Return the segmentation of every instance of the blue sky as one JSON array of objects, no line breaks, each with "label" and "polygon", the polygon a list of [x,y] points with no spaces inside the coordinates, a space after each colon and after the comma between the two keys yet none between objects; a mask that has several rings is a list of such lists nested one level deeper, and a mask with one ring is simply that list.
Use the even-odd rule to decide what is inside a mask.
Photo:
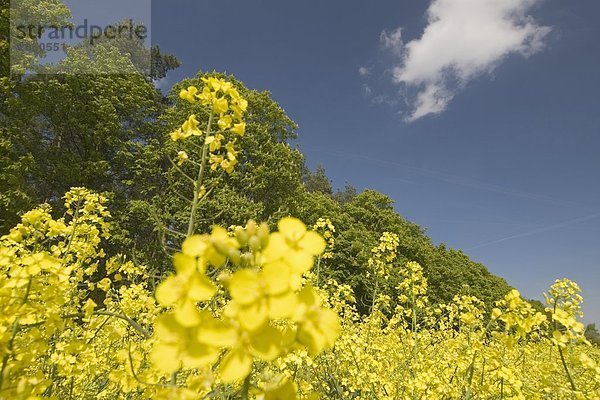
[{"label": "blue sky", "polygon": [[152,41],[181,59],[183,65],[161,82],[163,89],[201,69],[231,72],[251,88],[271,91],[274,98],[300,126],[297,143],[312,168],[322,163],[337,188],[349,183],[360,189],[373,188],[392,197],[400,214],[426,228],[433,240],[462,250],[519,289],[527,297],[541,298],[555,278],[567,277],[578,282],[584,289],[586,321],[600,321],[600,111],[600,26],[597,22],[600,4],[593,0],[571,2],[520,0],[352,1],[209,1],[173,0],[152,3]]}]

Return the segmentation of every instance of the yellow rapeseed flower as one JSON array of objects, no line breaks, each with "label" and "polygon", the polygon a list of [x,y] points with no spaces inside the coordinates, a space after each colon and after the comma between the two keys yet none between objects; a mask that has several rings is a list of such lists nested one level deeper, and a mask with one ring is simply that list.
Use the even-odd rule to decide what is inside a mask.
[{"label": "yellow rapeseed flower", "polygon": [[182,125],[182,131],[185,138],[192,136],[200,136],[202,135],[202,131],[198,128],[199,122],[194,114],[192,114]]},{"label": "yellow rapeseed flower", "polygon": [[321,307],[319,296],[311,285],[307,285],[299,294],[299,302],[293,319],[299,323],[298,331],[297,335],[298,341],[306,346],[311,356],[316,356],[325,349],[332,346],[339,335],[341,327],[338,315],[332,310]]},{"label": "yellow rapeseed flower", "polygon": [[310,269],[313,263],[313,257],[322,253],[325,248],[325,241],[319,234],[313,231],[308,231],[303,223],[296,218],[290,217],[285,217],[278,222],[279,231],[271,234],[267,247],[264,251],[265,264],[283,262],[287,264],[292,268],[292,272],[298,274],[302,274]]},{"label": "yellow rapeseed flower", "polygon": [[219,98],[214,98],[212,103],[213,107],[213,112],[216,114],[223,114],[227,112],[229,108],[228,102],[226,98],[224,97],[217,97]]},{"label": "yellow rapeseed flower", "polygon": [[212,282],[199,270],[198,263],[194,257],[183,253],[176,253],[173,259],[177,274],[168,277],[156,288],[156,298],[161,305],[166,306],[175,306],[175,317],[180,324],[187,327],[193,326],[198,323],[200,318],[198,310],[196,306],[197,302],[211,299],[216,292],[216,288]]},{"label": "yellow rapeseed flower", "polygon": [[189,159],[189,158],[188,154],[184,151],[179,151],[177,157],[177,163],[179,166],[183,165],[183,163]]},{"label": "yellow rapeseed flower", "polygon": [[242,122],[234,124],[233,128],[231,128],[231,132],[239,135],[242,136],[244,135],[246,127],[246,123],[245,122]]},{"label": "yellow rapeseed flower", "polygon": [[179,94],[180,98],[186,100],[191,103],[195,103],[198,90],[195,86],[190,86],[186,89],[182,89]]}]

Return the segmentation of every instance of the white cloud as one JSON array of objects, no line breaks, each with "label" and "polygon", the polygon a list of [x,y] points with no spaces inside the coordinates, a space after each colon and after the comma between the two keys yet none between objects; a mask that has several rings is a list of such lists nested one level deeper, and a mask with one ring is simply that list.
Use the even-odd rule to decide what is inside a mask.
[{"label": "white cloud", "polygon": [[360,76],[368,76],[371,72],[370,68],[364,66],[360,66],[358,70]]},{"label": "white cloud", "polygon": [[385,31],[385,30],[381,32],[380,36],[380,40],[385,48],[395,48],[402,45],[401,27],[400,27],[390,32]]},{"label": "white cloud", "polygon": [[155,88],[161,91],[166,91],[170,90],[171,86],[171,84],[168,78],[166,77],[164,77],[155,81],[154,80],[154,84]]},{"label": "white cloud", "polygon": [[404,44],[401,37],[401,30],[397,29],[389,33],[385,31],[380,36],[381,44],[400,57],[400,63],[393,68],[393,78],[395,82],[417,90],[416,96],[408,100],[411,111],[405,120],[413,121],[429,114],[437,114],[443,112],[455,94],[471,80],[485,73],[489,73],[510,54],[520,54],[527,57],[543,48],[543,40],[552,28],[538,25],[528,12],[539,0],[433,0],[427,11],[427,25],[421,37]]}]

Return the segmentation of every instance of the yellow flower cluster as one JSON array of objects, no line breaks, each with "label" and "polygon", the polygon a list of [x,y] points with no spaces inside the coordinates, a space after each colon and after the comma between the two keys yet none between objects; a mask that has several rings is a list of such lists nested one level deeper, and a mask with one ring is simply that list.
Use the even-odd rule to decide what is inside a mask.
[{"label": "yellow flower cluster", "polygon": [[[177,253],[174,258],[176,272],[157,287],[156,297],[160,304],[171,309],[159,317],[156,328],[157,341],[152,351],[151,358],[156,368],[171,373],[184,369],[203,368],[217,364],[221,382],[236,382],[248,377],[255,361],[269,362],[302,345],[312,357],[332,346],[339,333],[339,321],[336,312],[322,306],[319,295],[311,285],[302,286],[302,275],[311,269],[314,257],[324,252],[325,243],[322,237],[314,231],[308,231],[303,223],[295,218],[288,217],[279,221],[277,232],[270,233],[266,225],[258,225],[251,220],[245,228],[238,227],[233,235],[229,235],[225,229],[216,227],[211,234],[190,236],[183,244],[181,253]],[[211,310],[210,302],[217,292],[219,284],[225,287],[230,299],[222,310]],[[220,272],[219,279],[215,284],[207,275],[208,268]]]},{"label": "yellow flower cluster", "polygon": [[492,319],[497,319],[503,322],[506,331],[513,331],[513,335],[517,338],[525,338],[536,328],[540,327],[546,320],[546,316],[538,312],[537,313],[530,303],[521,298],[520,294],[517,290],[513,289],[501,300],[496,303],[497,307],[492,310]]},{"label": "yellow flower cluster", "polygon": [[424,276],[422,267],[417,262],[407,262],[405,267],[400,269],[401,282],[395,287],[398,292],[398,304],[396,308],[396,317],[403,316],[412,319],[412,330],[416,330],[417,318],[417,312],[425,310],[428,303],[427,292],[427,280]]},{"label": "yellow flower cluster", "polygon": [[[104,253],[99,246],[102,238],[109,237],[109,225],[105,220],[110,217],[105,205],[106,199],[83,188],[74,188],[65,195],[65,218],[53,219],[49,205],[43,205],[23,215],[19,224],[0,240],[0,399],[13,399],[47,397],[62,398],[113,398],[118,393],[114,378],[120,367],[114,360],[114,352],[123,350],[125,336],[132,335],[130,343],[141,340],[144,328],[126,315],[132,315],[149,324],[153,321],[157,308],[143,281],[148,279],[138,267],[117,257],[103,261]],[[110,278],[96,283],[92,278],[98,271],[101,262],[113,278],[122,282],[118,291],[112,291]],[[101,296],[92,290],[97,287],[108,293],[100,310]],[[129,333],[128,319],[140,329]],[[93,383],[96,378],[106,382],[102,389]]]},{"label": "yellow flower cluster", "polygon": [[[489,314],[484,304],[474,296],[460,294],[447,304],[430,306],[427,300],[427,281],[419,264],[410,262],[394,271],[402,278],[398,286],[398,305],[391,316],[380,311],[384,308],[376,305],[369,316],[358,315],[352,301],[344,302],[339,291],[336,310],[342,315],[342,330],[333,350],[312,361],[299,355],[287,358],[280,370],[293,372],[298,387],[323,393],[326,398],[380,399],[448,398],[465,399],[568,399],[594,399],[600,397],[600,349],[591,347],[581,339],[569,339],[562,355],[556,344],[552,328],[544,315],[538,312],[515,290],[509,292]],[[582,326],[577,322],[581,302],[578,286],[567,280],[560,280],[553,286],[548,297],[548,311],[558,316],[553,318],[563,335],[569,329],[579,338]],[[396,253],[391,250],[384,264],[393,265]],[[378,297],[377,304],[385,301]]]},{"label": "yellow flower cluster", "polygon": [[435,309],[434,313],[438,318],[435,322],[441,330],[447,330],[452,329],[460,331],[471,330],[475,331],[483,329],[484,313],[485,307],[482,301],[475,296],[465,295],[455,295],[451,303],[443,305]]},{"label": "yellow flower cluster", "polygon": [[388,232],[384,232],[380,238],[378,245],[371,250],[372,256],[368,261],[369,268],[378,276],[387,279],[392,262],[396,257],[397,248],[399,244],[399,238],[397,234]]},{"label": "yellow flower cluster", "polygon": [[380,313],[389,307],[391,299],[389,295],[384,295],[379,293],[380,284],[385,284],[392,272],[393,262],[396,258],[397,254],[397,248],[399,244],[399,238],[397,234],[388,232],[384,232],[381,236],[377,245],[371,249],[371,256],[368,260],[367,278],[374,274],[372,279],[374,283],[373,291],[371,295],[371,309],[372,319],[374,323],[382,316]]},{"label": "yellow flower cluster", "polygon": [[333,254],[333,250],[335,245],[335,240],[334,236],[335,232],[335,228],[333,224],[329,218],[319,218],[313,226],[313,230],[320,233],[325,240],[327,245],[326,249],[321,257],[323,259],[328,259],[332,258]]},{"label": "yellow flower cluster", "polygon": [[577,319],[583,316],[581,310],[581,306],[583,299],[580,294],[580,288],[576,283],[565,279],[555,281],[548,294],[545,294],[547,304],[546,311],[551,315],[552,321],[553,337],[552,339],[553,343],[560,347],[564,347],[569,343],[573,341],[578,342],[585,342],[584,331],[584,325]]},{"label": "yellow flower cluster", "polygon": [[[220,168],[228,173],[232,173],[237,162],[236,138],[245,135],[246,125],[244,118],[248,105],[247,100],[242,97],[232,83],[219,78],[209,77],[201,79],[204,84],[201,91],[196,86],[190,86],[186,89],[182,89],[179,94],[180,98],[194,104],[209,109],[209,117],[205,131],[200,130],[200,124],[196,114],[192,114],[181,126],[170,134],[171,140],[176,141],[184,140],[196,136],[203,138],[203,147],[208,148],[208,159],[211,165],[211,169],[216,170]],[[185,151],[179,151],[177,160],[179,167],[190,158]],[[206,151],[202,151],[202,158],[207,157]]]}]

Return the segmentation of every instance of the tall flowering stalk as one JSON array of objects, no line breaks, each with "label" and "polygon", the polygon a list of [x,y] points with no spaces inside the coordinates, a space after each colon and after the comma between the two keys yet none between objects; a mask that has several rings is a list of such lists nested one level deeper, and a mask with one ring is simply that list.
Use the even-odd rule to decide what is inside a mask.
[{"label": "tall flowering stalk", "polygon": [[369,270],[368,275],[374,274],[375,286],[372,295],[371,314],[374,310],[378,301],[380,281],[388,279],[392,264],[395,260],[397,255],[397,248],[399,244],[399,238],[397,234],[389,232],[384,232],[381,236],[377,245],[371,249],[372,256],[369,258],[368,263]]},{"label": "tall flowering stalk", "polygon": [[[178,152],[176,162],[172,161],[174,167],[192,183],[193,189],[188,226],[186,236],[190,236],[194,232],[195,220],[198,207],[208,192],[203,184],[207,166],[214,170],[221,170],[227,173],[232,173],[237,163],[238,151],[236,147],[238,137],[245,135],[246,125],[244,118],[248,104],[246,99],[242,98],[232,83],[219,78],[210,77],[201,79],[204,85],[201,91],[194,85],[180,91],[179,97],[195,106],[208,111],[208,120],[203,132],[200,128],[196,114],[192,114],[182,125],[170,134],[172,141],[190,141],[200,149],[199,159],[195,160],[182,150]],[[178,168],[185,163],[193,163],[197,168],[197,173],[191,177]]]},{"label": "tall flowering stalk", "polygon": [[[170,136],[173,141],[190,141],[199,151],[199,158],[188,155],[185,151],[179,151],[172,165],[191,183],[193,192],[187,231],[180,251],[174,255],[175,274],[166,278],[156,289],[156,300],[168,310],[158,317],[150,359],[155,368],[172,375],[172,386],[177,387],[177,377],[181,372],[217,368],[219,383],[240,383],[241,396],[247,399],[251,386],[251,374],[255,361],[271,362],[299,346],[306,348],[310,355],[315,356],[331,346],[339,333],[339,320],[336,313],[321,304],[320,296],[310,284],[304,284],[304,276],[312,268],[315,256],[320,259],[327,246],[323,237],[314,231],[309,231],[301,221],[290,217],[284,218],[278,222],[279,231],[271,233],[266,224],[259,225],[252,221],[230,233],[219,227],[214,227],[211,234],[198,235],[194,233],[198,207],[212,189],[203,186],[207,168],[232,173],[237,163],[237,139],[245,134],[246,125],[243,119],[248,103],[230,83],[216,77],[202,78],[204,85],[201,91],[194,85],[180,91],[180,98],[208,111],[208,121],[203,132],[199,127],[199,122],[194,113]],[[284,390],[295,395],[295,385],[285,380],[264,392]],[[191,162],[197,169],[196,177],[191,177],[178,167]],[[224,305],[215,308],[216,303]]]}]

